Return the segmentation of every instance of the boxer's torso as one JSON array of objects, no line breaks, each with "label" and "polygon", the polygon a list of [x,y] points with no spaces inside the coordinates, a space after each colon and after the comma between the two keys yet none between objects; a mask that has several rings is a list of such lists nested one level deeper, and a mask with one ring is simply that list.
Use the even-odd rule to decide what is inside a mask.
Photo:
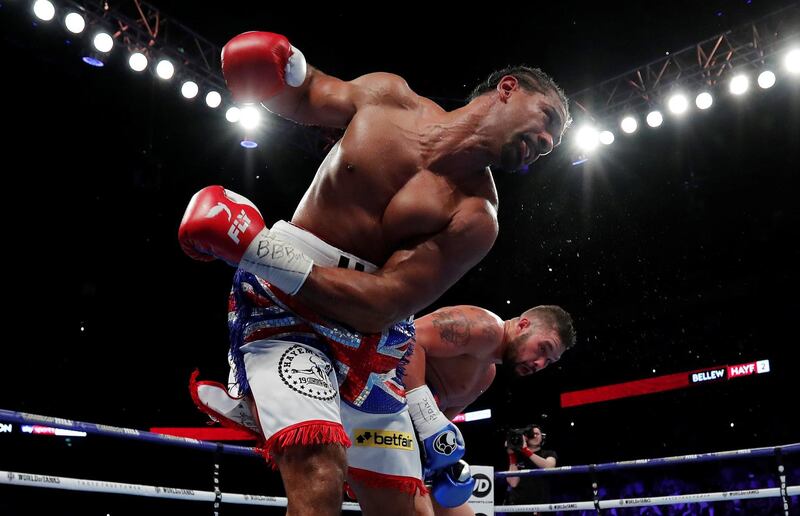
[{"label": "boxer's torso", "polygon": [[[486,358],[477,358],[470,356],[461,356],[452,358],[427,357],[425,375],[426,383],[436,395],[440,410],[447,413],[448,409],[460,410],[469,405],[483,393],[491,384],[495,377],[497,367],[492,363],[487,363]],[[449,417],[453,416],[448,413]]]},{"label": "boxer's torso", "polygon": [[412,93],[377,105],[362,107],[351,120],[344,135],[326,157],[291,220],[333,245],[381,266],[395,250],[417,245],[447,228],[454,214],[460,210],[483,210],[491,217],[495,216],[497,201],[494,183],[489,170],[456,170],[436,159],[432,149],[438,139],[447,137],[440,123],[445,112],[433,102]]},{"label": "boxer's torso", "polygon": [[449,416],[448,409],[459,410],[470,404],[491,385],[496,373],[496,357],[504,339],[504,322],[494,314],[480,307],[462,305],[442,308],[417,320],[417,349],[422,348],[420,355],[424,357],[424,370],[418,364],[419,357],[412,354],[410,368],[418,378],[423,373],[425,382],[437,396],[439,408]]}]

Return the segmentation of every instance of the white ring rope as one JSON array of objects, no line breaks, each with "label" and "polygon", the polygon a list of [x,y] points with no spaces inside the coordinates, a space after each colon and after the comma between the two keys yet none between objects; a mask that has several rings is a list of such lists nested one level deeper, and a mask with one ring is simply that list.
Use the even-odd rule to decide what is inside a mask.
[{"label": "white ring rope", "polygon": [[[109,493],[149,497],[211,502],[215,501],[215,493],[210,491],[199,491],[187,489],[72,478],[5,471],[0,471],[0,484],[90,492]],[[781,497],[781,488],[757,489],[677,495],[604,500],[599,501],[599,509],[664,505],[763,498]],[[512,513],[523,512],[548,512],[578,510],[594,510],[596,504],[592,501],[549,504],[533,504],[495,507],[495,511]],[[287,498],[258,495],[222,493],[222,503],[283,507],[287,506]],[[358,503],[344,502],[341,509],[348,511],[360,511]],[[787,496],[800,495],[800,485],[787,486]]]},{"label": "white ring rope", "polygon": [[[605,500],[599,500],[599,509],[648,506],[669,505],[680,503],[692,503],[722,501],[730,501],[740,499],[771,498],[781,496],[781,488],[766,488],[760,489],[677,495]],[[571,502],[551,504],[536,504],[505,506],[495,506],[495,511],[512,513],[521,512],[548,512],[578,510],[595,510],[595,504],[592,500],[582,502]],[[800,485],[787,486],[788,496],[800,495]]]},{"label": "white ring rope", "polygon": [[[118,494],[157,498],[163,498],[196,501],[213,502],[215,498],[215,493],[211,491],[200,491],[182,488],[176,488],[85,479],[81,479],[6,471],[0,471],[0,484],[89,492]],[[222,503],[287,507],[287,498],[257,495],[228,493],[222,492]],[[343,502],[342,510],[353,511],[360,511],[360,507],[357,503]]]}]

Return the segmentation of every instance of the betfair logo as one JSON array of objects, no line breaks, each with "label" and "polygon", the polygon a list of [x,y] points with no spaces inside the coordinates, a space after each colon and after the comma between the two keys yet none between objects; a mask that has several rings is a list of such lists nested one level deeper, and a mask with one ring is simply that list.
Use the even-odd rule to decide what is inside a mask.
[{"label": "betfair logo", "polygon": [[355,429],[355,446],[365,446],[398,449],[412,451],[414,450],[414,436],[410,433],[368,429]]}]

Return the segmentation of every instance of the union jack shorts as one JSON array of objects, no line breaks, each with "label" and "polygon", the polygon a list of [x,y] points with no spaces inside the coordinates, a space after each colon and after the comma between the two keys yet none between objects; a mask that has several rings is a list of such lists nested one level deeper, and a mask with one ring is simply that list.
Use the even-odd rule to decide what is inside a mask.
[{"label": "union jack shorts", "polygon": [[[238,269],[229,300],[228,322],[231,338],[230,355],[239,392],[250,396],[254,402],[257,419],[269,450],[276,446],[322,442],[340,442],[353,445],[348,449],[349,474],[360,481],[387,487],[395,486],[404,490],[424,490],[420,481],[421,467],[414,430],[408,412],[402,380],[403,368],[413,348],[415,335],[413,317],[405,320],[378,334],[364,334],[320,317],[259,277]],[[336,437],[336,431],[342,427],[347,436],[344,440]],[[289,441],[280,441],[286,435],[292,436]]]}]

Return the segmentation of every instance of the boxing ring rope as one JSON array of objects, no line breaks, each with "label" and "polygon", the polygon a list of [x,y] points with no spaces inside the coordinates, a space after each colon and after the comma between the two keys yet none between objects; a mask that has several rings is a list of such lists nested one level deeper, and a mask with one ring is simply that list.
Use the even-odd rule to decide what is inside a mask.
[{"label": "boxing ring rope", "polygon": [[596,510],[616,508],[662,505],[670,505],[680,503],[691,503],[779,497],[783,498],[784,512],[788,515],[788,497],[800,494],[800,485],[786,486],[786,479],[781,455],[800,452],[800,443],[792,443],[787,445],[706,453],[633,460],[587,465],[567,466],[543,469],[496,472],[495,478],[527,477],[579,473],[593,474],[598,472],[681,464],[710,462],[730,459],[775,456],[778,460],[778,474],[782,487],[651,497],[601,500],[597,498],[598,486],[593,479],[592,488],[596,498],[592,501],[570,502],[551,504],[534,504],[494,507],[498,512],[548,512],[574,510]]},{"label": "boxing ring rope", "polygon": [[[200,491],[188,489],[125,483],[34,474],[6,471],[0,470],[0,484],[101,493],[107,493],[147,497],[206,502],[216,502],[217,494],[211,491]],[[226,493],[224,491],[221,495],[221,503],[283,507],[287,507],[287,498],[261,495]],[[360,511],[359,504],[351,502],[343,502],[342,510],[353,511]]]},{"label": "boxing ring rope", "polygon": [[729,459],[770,456],[781,453],[786,454],[800,452],[800,443],[792,443],[787,445],[696,454],[646,459],[640,459],[588,465],[567,466],[544,469],[495,472],[495,478],[538,476],[577,473],[588,473],[645,467],[715,461]]},{"label": "boxing ring rope", "polygon": [[[496,472],[496,478],[599,472],[646,467],[715,461],[736,458],[761,457],[775,455],[779,462],[778,469],[781,487],[665,496],[599,500],[596,496],[598,484],[592,483],[595,500],[549,504],[535,504],[494,507],[497,512],[546,512],[580,510],[596,510],[632,507],[779,497],[783,498],[785,514],[788,514],[788,497],[800,495],[800,485],[787,486],[783,466],[780,462],[781,455],[800,452],[800,442],[787,445],[647,459],[641,459],[589,465],[568,466],[546,469]],[[0,484],[90,492],[109,493],[158,498],[165,498],[194,501],[285,507],[288,500],[284,497],[217,492],[83,479],[0,470]],[[0,421],[21,424],[35,424],[125,439],[192,448],[206,451],[258,457],[262,457],[254,448],[201,441],[194,439],[165,435],[134,429],[97,424],[0,409]],[[344,502],[341,509],[349,511],[359,511],[358,503]]]},{"label": "boxing ring rope", "polygon": [[[596,501],[570,502],[551,504],[536,504],[505,506],[495,506],[495,511],[508,513],[525,512],[545,512],[583,510],[602,510],[606,509],[664,505],[671,505],[681,503],[691,503],[721,501],[731,501],[739,499],[749,499],[779,497],[785,496],[781,488],[765,488],[734,491],[665,496],[602,500]],[[786,497],[800,495],[800,485],[788,487]]]},{"label": "boxing ring rope", "polygon": [[81,431],[91,434],[169,445],[185,447],[215,452],[220,451],[224,453],[261,457],[256,448],[202,441],[195,439],[154,433],[146,431],[70,420],[65,419],[0,409],[0,421],[22,424],[37,424],[62,429]]}]

